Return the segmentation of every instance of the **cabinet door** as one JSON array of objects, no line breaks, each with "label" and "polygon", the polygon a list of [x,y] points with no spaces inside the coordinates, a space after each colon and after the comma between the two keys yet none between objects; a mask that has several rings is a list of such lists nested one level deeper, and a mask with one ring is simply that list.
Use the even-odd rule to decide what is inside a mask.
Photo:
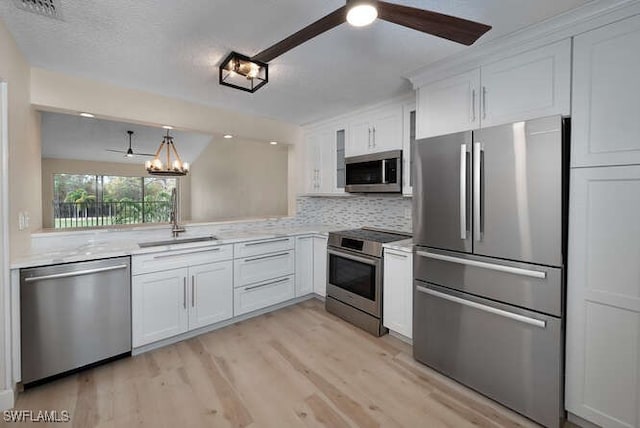
[{"label": "cabinet door", "polygon": [[384,249],[384,255],[383,322],[384,326],[408,338],[412,338],[413,308],[412,254],[408,252],[386,249]]},{"label": "cabinet door", "polygon": [[567,300],[566,391],[566,410],[600,426],[613,427],[640,427],[640,320],[640,266],[638,259],[640,246],[640,165],[611,168],[578,168],[571,171]]},{"label": "cabinet door", "polygon": [[305,193],[320,193],[320,180],[321,158],[320,146],[321,136],[316,130],[307,135],[305,139],[305,149],[304,147],[305,158],[303,175],[304,179],[304,189]]},{"label": "cabinet door", "polygon": [[296,238],[295,271],[296,297],[306,295],[311,293],[314,291],[313,272],[314,263],[313,254],[313,236],[301,236]]},{"label": "cabinet door", "polygon": [[570,115],[571,41],[567,39],[553,44],[529,51],[482,67],[481,72],[482,86],[481,91],[481,119],[482,127],[486,127],[559,114]]},{"label": "cabinet door", "polygon": [[319,152],[320,166],[319,193],[327,194],[330,193],[334,193],[336,188],[336,137],[333,128],[321,130],[319,137]]},{"label": "cabinet door", "polygon": [[313,292],[321,296],[326,296],[327,270],[327,242],[328,238],[323,236],[314,236],[313,241]]},{"label": "cabinet door", "polygon": [[576,36],[574,40],[573,88],[572,111],[572,143],[571,160],[572,166],[618,165],[640,163],[640,80],[640,56],[637,51],[640,44],[640,15]]},{"label": "cabinet door", "polygon": [[372,131],[371,152],[381,152],[389,150],[395,150],[402,149],[402,105],[395,105],[373,113],[373,124]]},{"label": "cabinet door", "polygon": [[289,300],[295,297],[295,280],[293,275],[285,277],[271,280],[247,286],[234,289],[234,316],[238,316],[244,314]]},{"label": "cabinet door", "polygon": [[348,137],[345,152],[346,157],[356,156],[365,154],[369,152],[371,148],[372,134],[372,124],[370,118],[368,117],[359,117],[350,121],[348,128]]},{"label": "cabinet door", "polygon": [[240,287],[249,284],[293,274],[295,269],[294,258],[295,260],[294,249],[288,251],[254,256],[242,259],[238,259],[234,260],[234,269],[235,287]]},{"label": "cabinet door", "polygon": [[189,267],[189,279],[190,283],[189,298],[189,329],[195,329],[228,319],[233,316],[233,261],[227,261]]},{"label": "cabinet door", "polygon": [[132,324],[133,348],[137,347],[167,338],[188,331],[188,310],[187,269],[183,268],[134,276],[132,282]]},{"label": "cabinet door", "polygon": [[403,160],[403,189],[402,194],[409,196],[413,194],[413,180],[412,176],[413,166],[413,152],[416,139],[416,103],[407,103],[403,108],[403,154],[402,152]]},{"label": "cabinet door", "polygon": [[417,139],[457,132],[471,130],[479,127],[480,123],[479,117],[480,83],[480,68],[421,87],[418,91],[417,120]]}]

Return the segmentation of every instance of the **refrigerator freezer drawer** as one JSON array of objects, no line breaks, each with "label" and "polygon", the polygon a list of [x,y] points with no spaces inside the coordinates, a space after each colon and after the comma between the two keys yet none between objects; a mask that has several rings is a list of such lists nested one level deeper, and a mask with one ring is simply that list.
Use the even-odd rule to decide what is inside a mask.
[{"label": "refrigerator freezer drawer", "polygon": [[479,298],[415,280],[414,313],[414,357],[419,361],[468,386],[547,427],[559,427],[562,416],[562,324],[560,319]]},{"label": "refrigerator freezer drawer", "polygon": [[414,257],[414,275],[416,279],[513,305],[560,317],[562,313],[563,291],[563,269],[499,260],[492,258],[424,248],[418,248]]}]

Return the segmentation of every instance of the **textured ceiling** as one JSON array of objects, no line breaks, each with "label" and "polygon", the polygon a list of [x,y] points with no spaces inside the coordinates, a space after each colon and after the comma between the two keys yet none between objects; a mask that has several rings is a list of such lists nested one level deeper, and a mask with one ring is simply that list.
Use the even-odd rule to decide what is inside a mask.
[{"label": "textured ceiling", "polygon": [[[253,95],[218,85],[217,65],[232,50],[249,55],[255,54],[344,4],[343,0],[81,0],[60,0],[63,20],[43,17],[17,9],[11,0],[0,1],[0,14],[22,50],[32,65],[183,99],[300,124],[341,113],[410,91],[410,84],[402,75],[462,50],[463,46],[379,20],[369,27],[356,28],[343,24],[270,62],[270,83]],[[486,23],[494,27],[478,44],[509,33],[589,2],[582,0],[393,0],[401,4],[438,11]]]},{"label": "textured ceiling", "polygon": [[[128,146],[128,138],[127,130],[135,131],[132,137],[132,146],[134,153],[155,153],[163,139],[165,129],[98,119],[84,118],[79,116],[47,112],[42,112],[42,125],[41,129],[42,141],[42,158],[68,159],[140,164],[151,157],[139,157],[127,158],[122,154],[107,151],[104,149],[127,150]],[[209,135],[171,130],[176,147],[180,156],[184,161],[193,163],[214,137]]]}]

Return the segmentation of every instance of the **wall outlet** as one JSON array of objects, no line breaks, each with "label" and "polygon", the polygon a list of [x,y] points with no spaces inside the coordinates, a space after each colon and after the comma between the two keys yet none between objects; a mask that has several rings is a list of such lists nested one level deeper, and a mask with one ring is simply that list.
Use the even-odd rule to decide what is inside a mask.
[{"label": "wall outlet", "polygon": [[19,212],[18,215],[18,222],[19,230],[21,231],[29,228],[30,217],[28,212]]}]

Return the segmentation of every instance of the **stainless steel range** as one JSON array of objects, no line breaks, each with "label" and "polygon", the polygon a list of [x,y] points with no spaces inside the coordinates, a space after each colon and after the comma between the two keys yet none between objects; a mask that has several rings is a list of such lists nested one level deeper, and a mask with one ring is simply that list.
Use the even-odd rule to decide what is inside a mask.
[{"label": "stainless steel range", "polygon": [[328,264],[326,310],[365,330],[374,335],[379,336],[387,333],[387,329],[383,327],[382,318],[382,261],[383,249],[382,244],[406,239],[412,235],[370,228],[363,228],[329,233],[328,246]]}]

